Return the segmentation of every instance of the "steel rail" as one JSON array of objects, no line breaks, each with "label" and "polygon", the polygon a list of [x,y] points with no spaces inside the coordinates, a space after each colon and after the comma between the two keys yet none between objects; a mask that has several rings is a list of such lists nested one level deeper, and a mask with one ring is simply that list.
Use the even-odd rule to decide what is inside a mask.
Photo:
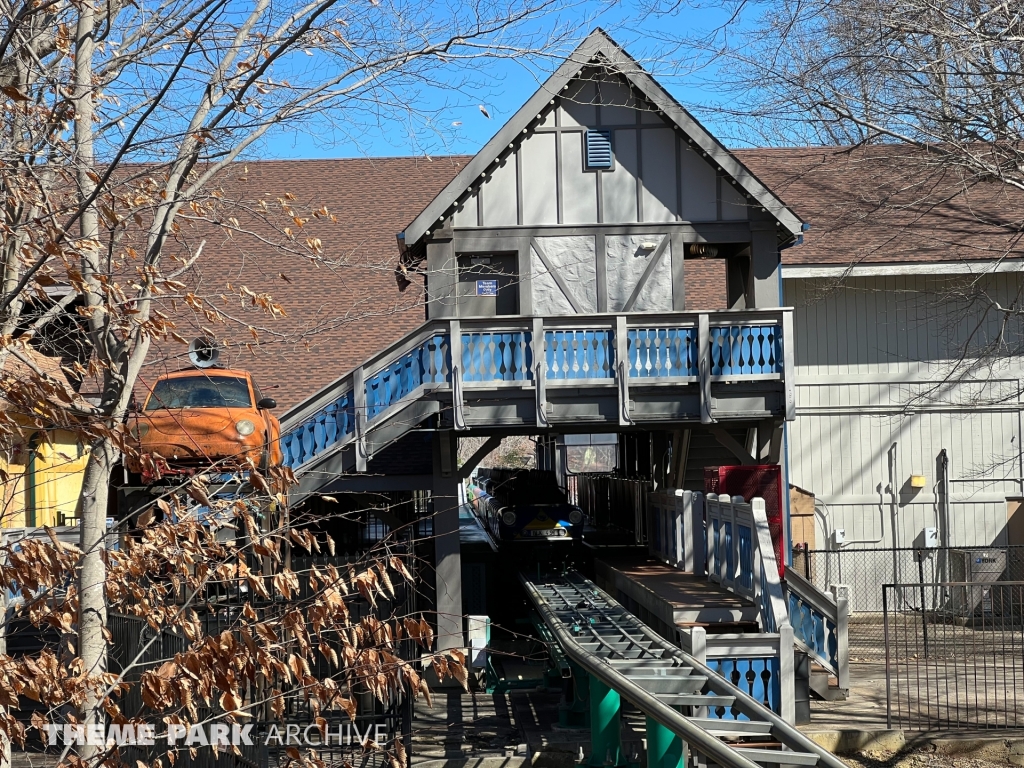
[{"label": "steel rail", "polygon": [[572,636],[566,631],[564,624],[548,605],[533,583],[521,577],[526,588],[542,617],[568,656],[585,670],[625,697],[650,717],[680,737],[702,754],[714,760],[724,768],[762,768],[759,764],[737,753],[721,741],[690,721],[670,706],[663,703],[650,693],[618,672],[606,662],[582,650]]},{"label": "steel rail", "polygon": [[[640,709],[700,750],[711,741],[716,745],[716,752],[707,747],[708,757],[727,759],[732,762],[723,768],[749,768],[749,761],[708,733],[631,681],[609,664],[579,648],[576,638],[565,630],[564,623],[550,607],[531,581],[521,575],[524,585],[551,629],[562,644],[564,652],[610,687],[621,692]],[[609,608],[617,608],[633,618],[642,634],[670,656],[712,681],[715,693],[734,697],[736,707],[745,714],[771,723],[773,736],[790,749],[817,754],[820,765],[830,768],[849,768],[839,758],[810,739],[780,716],[691,655],[656,634],[612,598],[587,579],[579,577],[584,587],[600,591]],[[586,595],[591,607],[598,610],[608,610],[598,606]],[[609,616],[607,620],[622,632],[622,627]],[[729,757],[723,757],[723,748]]]}]

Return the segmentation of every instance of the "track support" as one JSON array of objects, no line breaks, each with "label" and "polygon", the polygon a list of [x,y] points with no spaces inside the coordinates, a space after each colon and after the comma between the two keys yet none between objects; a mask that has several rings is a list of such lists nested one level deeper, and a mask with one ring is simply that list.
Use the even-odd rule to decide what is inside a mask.
[{"label": "track support", "polygon": [[596,677],[590,676],[589,684],[590,692],[591,734],[592,749],[589,764],[593,768],[603,768],[625,766],[621,753],[620,733],[621,729],[621,699],[618,693]]}]

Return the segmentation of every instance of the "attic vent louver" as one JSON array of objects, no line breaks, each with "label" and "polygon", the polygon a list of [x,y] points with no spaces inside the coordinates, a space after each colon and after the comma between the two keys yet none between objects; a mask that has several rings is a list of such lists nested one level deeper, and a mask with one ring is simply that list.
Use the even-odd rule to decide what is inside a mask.
[{"label": "attic vent louver", "polygon": [[586,165],[588,169],[612,169],[613,159],[611,139],[611,132],[606,130],[589,130],[585,132],[586,154]]}]

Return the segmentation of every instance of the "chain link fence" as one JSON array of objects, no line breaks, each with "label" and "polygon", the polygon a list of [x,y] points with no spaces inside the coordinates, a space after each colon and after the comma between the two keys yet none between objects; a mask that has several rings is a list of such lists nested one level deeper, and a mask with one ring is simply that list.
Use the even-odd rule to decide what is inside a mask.
[{"label": "chain link fence", "polygon": [[850,623],[849,630],[851,662],[884,662],[883,584],[918,585],[918,590],[903,590],[892,595],[895,604],[888,606],[889,610],[913,615],[923,607],[930,611],[938,610],[946,598],[939,584],[948,583],[1024,581],[1024,546],[921,548],[848,548],[833,550],[793,550],[793,568],[826,594],[833,583],[849,586]]}]

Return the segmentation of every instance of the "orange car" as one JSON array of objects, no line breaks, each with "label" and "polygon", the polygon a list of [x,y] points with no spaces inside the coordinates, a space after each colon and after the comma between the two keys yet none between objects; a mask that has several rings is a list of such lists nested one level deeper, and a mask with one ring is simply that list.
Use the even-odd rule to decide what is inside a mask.
[{"label": "orange car", "polygon": [[164,474],[183,474],[213,465],[226,470],[244,468],[249,462],[262,470],[282,464],[283,456],[280,444],[280,422],[269,411],[277,406],[275,400],[262,396],[249,372],[242,370],[208,368],[185,370],[160,376],[153,384],[142,410],[132,413],[128,418],[129,431],[138,452],[138,456],[126,455],[128,471],[139,474],[147,481]]}]

